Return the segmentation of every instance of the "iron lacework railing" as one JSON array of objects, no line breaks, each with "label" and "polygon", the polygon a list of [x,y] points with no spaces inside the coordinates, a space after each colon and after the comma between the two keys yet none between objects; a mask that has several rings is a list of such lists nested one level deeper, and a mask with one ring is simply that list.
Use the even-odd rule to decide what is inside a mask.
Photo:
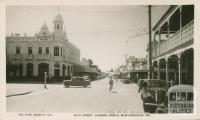
[{"label": "iron lacework railing", "polygon": [[194,34],[194,21],[192,21],[186,25],[180,30],[178,31],[172,36],[167,40],[162,42],[159,45],[159,43],[153,48],[152,53],[152,54],[154,58],[164,55],[170,51],[174,50],[178,50],[175,48],[180,48],[182,45],[187,43],[193,40]]}]

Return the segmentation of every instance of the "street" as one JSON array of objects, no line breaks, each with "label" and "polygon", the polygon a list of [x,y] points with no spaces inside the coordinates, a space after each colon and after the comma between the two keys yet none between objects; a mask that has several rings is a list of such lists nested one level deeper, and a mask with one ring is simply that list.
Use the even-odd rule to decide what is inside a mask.
[{"label": "street", "polygon": [[[88,88],[80,87],[72,87],[66,88],[61,84],[47,84],[48,89],[42,89],[42,84],[28,84],[27,89],[31,89],[31,87],[37,88],[36,86],[39,88],[31,93],[22,95],[7,97],[7,111],[10,112],[46,112],[63,113],[61,112],[68,113],[106,113],[121,112],[144,113],[143,109],[142,102],[140,95],[137,91],[139,87],[135,84],[124,84],[118,80],[119,81],[114,81],[114,86],[112,92],[109,92],[109,87],[108,78],[104,78],[106,79],[99,80],[92,82]],[[12,90],[11,89],[7,89],[7,93]],[[21,84],[21,86],[26,86],[26,84]],[[13,87],[13,89],[17,89],[17,87]],[[20,87],[20,85],[17,86]]]}]

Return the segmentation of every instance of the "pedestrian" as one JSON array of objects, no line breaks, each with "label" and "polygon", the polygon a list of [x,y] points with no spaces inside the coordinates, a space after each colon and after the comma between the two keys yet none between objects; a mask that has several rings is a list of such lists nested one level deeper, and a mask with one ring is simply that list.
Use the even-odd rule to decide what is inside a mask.
[{"label": "pedestrian", "polygon": [[109,84],[110,85],[109,88],[109,92],[111,92],[113,88],[113,81],[112,77],[110,77]]}]

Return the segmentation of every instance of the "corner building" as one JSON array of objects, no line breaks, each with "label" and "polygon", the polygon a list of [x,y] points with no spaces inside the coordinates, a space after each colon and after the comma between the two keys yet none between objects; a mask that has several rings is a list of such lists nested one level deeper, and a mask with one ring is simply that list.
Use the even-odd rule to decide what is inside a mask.
[{"label": "corner building", "polygon": [[50,32],[46,24],[42,25],[40,31],[33,36],[27,36],[26,33],[22,36],[18,34],[12,35],[6,37],[6,76],[7,82],[23,81],[26,82],[30,81],[31,82],[37,81],[40,82],[44,80],[44,72],[47,72],[48,81],[51,82],[65,79],[70,78],[73,74],[73,65],[80,64],[80,50],[74,45],[69,42],[64,29],[63,28],[63,21],[62,17],[59,13],[53,20],[54,28],[53,32]]}]

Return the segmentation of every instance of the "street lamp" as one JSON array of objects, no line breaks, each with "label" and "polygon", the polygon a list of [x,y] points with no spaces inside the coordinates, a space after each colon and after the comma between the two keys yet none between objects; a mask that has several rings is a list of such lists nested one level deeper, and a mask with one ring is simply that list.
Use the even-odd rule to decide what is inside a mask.
[{"label": "street lamp", "polygon": [[47,89],[46,83],[47,77],[47,72],[44,72],[44,88]]}]

